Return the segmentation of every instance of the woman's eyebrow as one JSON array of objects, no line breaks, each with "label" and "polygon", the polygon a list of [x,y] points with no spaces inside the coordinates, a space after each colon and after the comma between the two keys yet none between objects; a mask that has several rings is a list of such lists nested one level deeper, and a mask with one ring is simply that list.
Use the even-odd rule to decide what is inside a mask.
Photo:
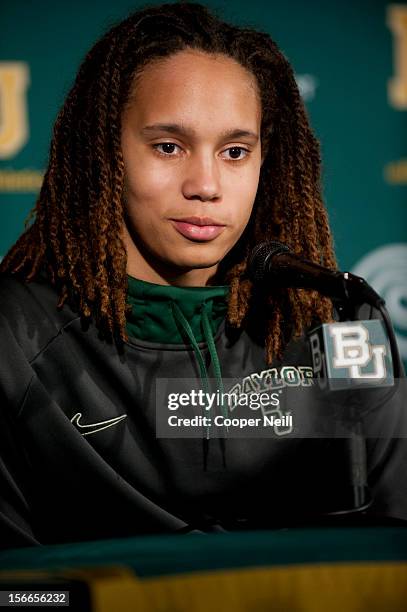
[{"label": "woman's eyebrow", "polygon": [[[196,133],[194,129],[178,124],[172,124],[174,123],[166,124],[159,123],[157,124],[149,125],[142,128],[139,132],[143,135],[148,136],[155,132],[164,132],[189,137],[195,137]],[[251,139],[254,143],[258,141],[259,135],[253,131],[241,129],[232,129],[221,132],[220,137],[222,139],[236,140],[240,138],[246,138]]]}]

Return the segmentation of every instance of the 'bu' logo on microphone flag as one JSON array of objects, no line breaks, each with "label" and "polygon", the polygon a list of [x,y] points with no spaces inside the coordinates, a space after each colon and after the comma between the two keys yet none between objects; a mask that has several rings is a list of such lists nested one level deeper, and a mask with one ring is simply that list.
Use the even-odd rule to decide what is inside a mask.
[{"label": "'bu' logo on microphone flag", "polygon": [[390,344],[381,320],[367,320],[325,324],[310,332],[310,344],[313,363],[314,375],[330,389],[345,389],[351,387],[382,386],[393,386],[394,380]]}]

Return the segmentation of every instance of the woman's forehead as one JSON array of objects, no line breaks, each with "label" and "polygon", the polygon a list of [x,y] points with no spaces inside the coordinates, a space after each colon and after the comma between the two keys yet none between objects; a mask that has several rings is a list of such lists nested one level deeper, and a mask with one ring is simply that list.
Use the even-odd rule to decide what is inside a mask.
[{"label": "woman's forehead", "polygon": [[191,130],[198,130],[200,124],[211,123],[215,126],[220,120],[224,130],[225,117],[230,129],[239,129],[249,131],[256,131],[260,117],[260,102],[255,77],[235,60],[227,56],[213,55],[189,50],[180,52],[169,57],[146,66],[136,82],[129,104],[129,112],[145,125],[166,124],[182,125]]}]

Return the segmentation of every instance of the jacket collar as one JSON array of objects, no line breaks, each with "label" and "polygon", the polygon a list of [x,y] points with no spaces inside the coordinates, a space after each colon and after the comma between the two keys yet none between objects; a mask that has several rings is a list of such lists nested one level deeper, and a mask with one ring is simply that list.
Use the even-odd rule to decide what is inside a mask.
[{"label": "jacket collar", "polygon": [[127,331],[130,336],[142,340],[166,344],[189,344],[182,326],[174,315],[173,302],[177,305],[188,322],[198,343],[206,341],[202,321],[202,310],[205,306],[213,334],[215,335],[227,312],[227,298],[229,290],[229,286],[187,287],[160,285],[140,280],[128,275],[128,290],[127,301],[132,305],[132,312],[127,318]]}]

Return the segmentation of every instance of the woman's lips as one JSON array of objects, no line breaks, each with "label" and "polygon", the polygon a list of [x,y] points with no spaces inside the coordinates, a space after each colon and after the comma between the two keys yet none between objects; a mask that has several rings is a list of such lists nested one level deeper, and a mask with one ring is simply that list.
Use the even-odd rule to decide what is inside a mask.
[{"label": "woman's lips", "polygon": [[186,221],[171,220],[176,230],[185,237],[192,240],[201,241],[209,241],[217,237],[226,227],[222,225],[205,225],[197,224]]}]

